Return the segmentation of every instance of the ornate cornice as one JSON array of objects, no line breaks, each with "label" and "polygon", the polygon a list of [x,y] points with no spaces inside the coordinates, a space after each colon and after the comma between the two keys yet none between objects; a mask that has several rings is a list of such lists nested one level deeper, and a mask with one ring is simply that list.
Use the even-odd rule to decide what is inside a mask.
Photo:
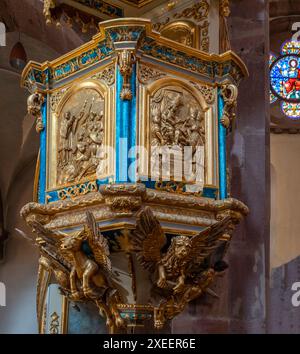
[{"label": "ornate cornice", "polygon": [[[111,20],[100,23],[100,33],[93,37],[91,41],[61,57],[53,61],[41,63],[30,61],[25,68],[22,75],[21,86],[26,87],[30,90],[46,91],[51,89],[55,83],[56,86],[63,80],[84,69],[90,68],[102,61],[111,58],[116,55],[116,47],[120,47],[120,42],[129,40],[135,43],[137,55],[152,57],[154,59],[158,61],[163,60],[177,67],[206,76],[211,79],[231,76],[237,82],[244,76],[248,75],[247,68],[240,58],[232,51],[228,51],[220,55],[207,53],[175,42],[164,37],[152,29],[151,21],[146,19],[126,18],[125,19]],[[123,33],[127,33],[125,37]]]},{"label": "ornate cornice", "polygon": [[[222,200],[216,200],[209,198],[198,197],[180,194],[180,195],[149,189],[142,184],[109,184],[101,186],[99,192],[93,192],[76,198],[57,201],[47,204],[41,204],[32,202],[25,205],[21,210],[21,216],[25,219],[33,214],[37,214],[47,222],[48,218],[56,214],[92,206],[98,206],[106,204],[113,207],[114,210],[127,209],[135,210],[140,207],[142,203],[153,204],[160,206],[175,206],[178,208],[186,208],[195,210],[213,212],[218,214],[228,210],[238,213],[244,216],[248,214],[249,210],[245,204],[233,198]],[[126,205],[121,204],[127,199]]]}]

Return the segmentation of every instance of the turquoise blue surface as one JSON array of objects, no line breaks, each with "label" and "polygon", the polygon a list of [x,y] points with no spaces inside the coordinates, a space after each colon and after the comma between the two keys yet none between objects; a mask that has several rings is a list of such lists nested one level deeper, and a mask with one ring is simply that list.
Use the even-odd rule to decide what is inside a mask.
[{"label": "turquoise blue surface", "polygon": [[220,196],[219,194],[220,199],[224,199],[227,198],[227,181],[226,158],[226,129],[221,123],[221,119],[223,112],[224,106],[224,102],[219,90],[218,97],[218,117],[219,121],[218,128],[218,134],[219,156],[219,186]]}]

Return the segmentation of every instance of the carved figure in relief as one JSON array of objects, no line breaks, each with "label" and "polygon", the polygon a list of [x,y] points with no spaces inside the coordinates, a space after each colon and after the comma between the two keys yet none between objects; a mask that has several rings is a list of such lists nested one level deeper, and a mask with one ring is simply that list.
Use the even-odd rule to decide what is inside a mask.
[{"label": "carved figure in relief", "polygon": [[182,99],[181,95],[177,95],[172,99],[167,99],[168,103],[166,109],[163,110],[162,115],[162,133],[165,137],[167,145],[172,145],[172,144],[176,145],[179,143],[179,139],[182,135],[184,125],[186,119],[179,116],[180,110],[183,105]]},{"label": "carved figure in relief", "polygon": [[[108,241],[102,234],[99,229],[92,213],[86,211],[86,221],[83,229],[67,234],[60,232],[55,232],[45,227],[36,220],[31,220],[30,224],[38,235],[36,242],[39,246],[42,254],[47,260],[54,272],[57,281],[61,287],[61,292],[72,301],[93,301],[97,306],[101,314],[105,315],[108,326],[114,326],[119,327],[123,326],[123,322],[116,305],[121,302],[119,291],[115,285],[114,280],[114,275],[112,271]],[[87,254],[84,250],[83,245],[85,243],[91,254]]]},{"label": "carved figure in relief", "polygon": [[133,247],[138,259],[143,266],[150,271],[153,276],[153,283],[165,300],[160,303],[156,311],[155,320],[155,326],[160,329],[168,319],[172,318],[183,310],[187,303],[199,296],[204,292],[214,293],[209,287],[217,272],[223,271],[227,265],[222,260],[225,250],[223,237],[227,238],[230,227],[230,217],[226,217],[222,220],[211,226],[203,230],[198,234],[192,237],[179,235],[172,238],[167,250],[163,252],[167,243],[167,238],[163,231],[159,221],[153,214],[149,206],[147,207],[138,214],[136,229],[133,236]]},{"label": "carved figure in relief", "polygon": [[196,108],[191,106],[190,110],[188,123],[187,128],[187,133],[189,145],[193,147],[199,146],[203,146],[205,142],[205,131],[203,125],[203,116],[202,118],[200,111]]},{"label": "carved figure in relief", "polygon": [[189,145],[193,146],[204,145],[204,121],[201,108],[197,101],[188,92],[175,90],[175,88],[168,89],[160,89],[151,100],[151,146],[161,146],[166,145],[171,146],[178,145],[182,147]]},{"label": "carved figure in relief", "polygon": [[[154,323],[155,327],[159,329],[162,328],[167,320],[170,320],[183,311],[188,303],[196,299],[200,296],[206,292],[214,293],[208,288],[215,278],[216,274],[215,270],[213,268],[209,268],[209,269],[203,272],[199,278],[194,280],[194,282],[182,288],[182,292],[174,295],[165,300],[160,302],[159,306],[154,309]],[[218,296],[215,293],[214,296]]]},{"label": "carved figure in relief", "polygon": [[151,167],[157,176],[161,176],[164,172],[169,171],[171,176],[174,171],[170,170],[171,160],[166,159],[166,167],[164,164],[164,159],[163,154],[168,150],[160,150],[160,147],[175,148],[179,155],[171,157],[177,164],[183,162],[180,157],[180,150],[187,146],[192,147],[192,159],[193,166],[192,175],[195,175],[196,166],[195,155],[198,146],[203,146],[205,142],[204,115],[200,105],[196,99],[186,90],[175,86],[167,86],[169,87],[159,89],[151,99],[150,104],[151,126],[151,146],[153,147],[151,151]]},{"label": "carved figure in relief", "polygon": [[[58,156],[58,183],[62,184],[79,181],[84,177],[95,173],[99,162],[97,155],[98,150],[103,143],[104,133],[104,124],[103,122],[104,116],[102,108],[104,101],[94,96],[88,105],[88,98],[84,100],[81,110],[72,108],[63,113],[59,131]],[[95,98],[98,101],[96,106]]]},{"label": "carved figure in relief", "polygon": [[70,135],[72,130],[72,126],[74,122],[75,118],[68,110],[63,116],[60,129],[60,137],[59,158],[59,167],[63,167],[64,166],[68,163],[69,157],[69,153],[72,149],[72,142],[70,138]]}]

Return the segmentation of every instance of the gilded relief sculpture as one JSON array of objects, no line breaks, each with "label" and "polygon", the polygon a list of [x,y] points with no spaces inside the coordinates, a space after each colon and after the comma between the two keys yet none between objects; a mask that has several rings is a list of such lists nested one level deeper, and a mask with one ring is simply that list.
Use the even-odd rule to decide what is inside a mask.
[{"label": "gilded relief sculpture", "polygon": [[58,184],[65,184],[80,180],[85,177],[95,174],[99,161],[97,153],[103,144],[104,130],[104,102],[101,96],[90,89],[86,89],[75,94],[65,106],[59,118],[58,156],[57,162],[58,180]]},{"label": "gilded relief sculpture", "polygon": [[192,96],[192,95],[184,90],[179,90],[175,87],[169,87],[158,90],[155,95],[151,100],[151,119],[152,133],[151,146],[172,146],[176,145],[182,147],[187,146],[191,146],[194,148],[197,146],[203,146],[205,141],[204,122],[204,116],[200,106]]},{"label": "gilded relief sculpture", "polygon": [[210,4],[208,0],[200,0],[194,4],[178,11],[175,9],[169,13],[163,14],[158,22],[155,22],[153,26],[155,30],[159,31],[162,35],[182,44],[208,52],[209,50],[209,28],[210,24],[208,19],[210,10]]},{"label": "gilded relief sculpture", "polygon": [[[192,163],[191,176],[196,176],[196,155],[198,147],[204,147],[205,143],[205,115],[203,110],[200,105],[190,92],[175,86],[167,86],[156,91],[150,101],[151,127],[151,155],[152,169],[156,175],[162,179],[164,174],[169,173],[175,175],[179,173],[175,170],[178,164],[184,168],[183,159],[184,147],[191,147],[191,157]],[[176,189],[181,188],[181,183],[162,183],[159,181],[156,185],[161,189],[169,188],[172,184]],[[170,156],[171,164],[169,163],[169,159],[164,159],[164,154],[168,148],[174,151],[176,156]],[[181,170],[179,176],[181,179]],[[173,169],[170,167],[174,165]]]},{"label": "gilded relief sculpture", "polygon": [[155,327],[159,329],[164,327],[166,321],[171,319],[178,314],[182,312],[188,303],[202,294],[207,291],[213,292],[208,287],[214,279],[216,272],[222,271],[227,267],[226,263],[222,260],[222,254],[216,255],[216,250],[222,248],[222,244],[226,243],[226,231],[231,221],[229,217],[225,218],[196,235],[192,237],[179,235],[172,238],[167,250],[163,254],[162,249],[166,246],[167,240],[159,221],[154,216],[150,208],[148,206],[138,214],[136,229],[133,236],[134,249],[137,253],[137,257],[143,266],[151,272],[154,276],[152,280],[156,288],[163,292],[163,296],[160,296],[160,302],[158,306],[155,306],[154,323]]},{"label": "gilded relief sculpture", "polygon": [[[37,202],[29,203],[22,208],[21,215],[32,230],[31,236],[40,252],[37,292],[37,310],[40,333],[167,333],[171,331],[171,323],[193,301],[204,296],[223,297],[222,289],[216,293],[215,285],[228,266],[224,259],[236,226],[248,213],[248,208],[240,201],[228,196],[226,129],[233,125],[237,98],[237,87],[241,78],[247,75],[247,69],[239,57],[232,52],[209,54],[165,37],[153,29],[153,23],[146,19],[126,18],[101,22],[99,32],[90,42],[54,61],[42,63],[29,62],[22,75],[22,85],[31,91],[27,109],[37,118],[40,131],[40,154],[35,181]],[[201,1],[201,5],[173,11],[172,19],[205,20],[209,17],[208,1]]]},{"label": "gilded relief sculpture", "polygon": [[[39,245],[41,253],[49,260],[57,281],[60,286],[62,294],[72,301],[94,301],[98,308],[101,315],[105,316],[107,326],[111,327],[114,326],[119,327],[123,326],[123,321],[117,309],[116,305],[121,302],[119,293],[113,282],[113,277],[108,242],[100,231],[91,212],[86,212],[86,221],[83,230],[67,234],[51,231],[35,220],[31,220],[30,224],[34,231],[38,236],[35,241]],[[92,257],[87,256],[82,250],[82,246],[85,241],[91,251]]]}]

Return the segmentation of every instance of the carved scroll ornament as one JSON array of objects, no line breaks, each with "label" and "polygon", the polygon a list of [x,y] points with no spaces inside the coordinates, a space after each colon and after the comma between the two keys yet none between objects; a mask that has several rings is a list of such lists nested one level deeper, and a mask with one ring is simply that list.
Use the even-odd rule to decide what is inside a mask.
[{"label": "carved scroll ornament", "polygon": [[237,101],[238,90],[236,86],[230,83],[223,83],[221,87],[221,94],[223,98],[224,102],[223,114],[222,115],[221,120],[221,124],[227,129],[232,126],[236,116],[235,109],[236,109]]},{"label": "carved scroll ornament", "polygon": [[44,101],[44,97],[42,94],[38,93],[33,93],[35,94],[30,95],[27,100],[27,105],[28,113],[32,115],[36,120],[36,130],[39,134],[42,130],[43,132],[44,126],[42,120],[42,112],[41,114],[42,105]]}]

